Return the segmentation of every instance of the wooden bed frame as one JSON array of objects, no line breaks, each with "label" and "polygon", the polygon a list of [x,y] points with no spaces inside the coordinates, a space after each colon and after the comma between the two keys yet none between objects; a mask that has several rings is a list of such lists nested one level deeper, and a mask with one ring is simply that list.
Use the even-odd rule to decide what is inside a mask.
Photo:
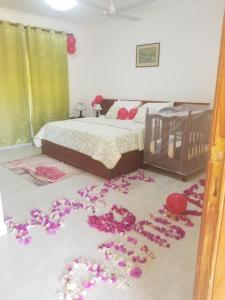
[{"label": "wooden bed frame", "polygon": [[114,169],[107,169],[101,162],[97,161],[86,155],[71,149],[66,148],[64,147],[42,139],[42,152],[47,155],[60,161],[62,161],[68,164],[83,170],[87,171],[96,175],[104,178],[109,179],[120,176],[121,175],[130,173],[139,169],[142,164],[143,160],[143,151],[133,151],[123,154],[121,158]]},{"label": "wooden bed frame", "polygon": [[[71,149],[66,148],[62,146],[55,144],[46,140],[42,140],[42,153],[47,155],[60,161],[62,161],[73,166],[84,170],[103,178],[110,179],[119,176],[123,174],[127,174],[137,170],[143,166],[143,155],[144,151],[137,150],[122,154],[121,158],[117,164],[114,169],[109,169],[104,166],[101,162],[97,161],[86,155]],[[117,99],[105,99],[101,105],[102,109],[101,115],[105,115],[109,109]],[[209,103],[205,102],[204,103],[182,102],[175,102],[173,106],[177,106],[181,104],[190,105],[200,105],[209,106]],[[152,103],[167,102],[165,101],[155,101],[147,100],[141,102],[146,103]]]}]

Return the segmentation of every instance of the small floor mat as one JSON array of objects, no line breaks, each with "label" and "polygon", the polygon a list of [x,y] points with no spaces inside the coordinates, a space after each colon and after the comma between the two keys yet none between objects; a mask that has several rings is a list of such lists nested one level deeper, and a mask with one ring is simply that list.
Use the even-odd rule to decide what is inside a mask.
[{"label": "small floor mat", "polygon": [[29,181],[37,186],[41,186],[56,182],[84,173],[84,171],[73,167],[69,165],[49,157],[45,155],[37,155],[31,156],[26,158],[4,162],[3,166],[12,171],[18,175]]}]

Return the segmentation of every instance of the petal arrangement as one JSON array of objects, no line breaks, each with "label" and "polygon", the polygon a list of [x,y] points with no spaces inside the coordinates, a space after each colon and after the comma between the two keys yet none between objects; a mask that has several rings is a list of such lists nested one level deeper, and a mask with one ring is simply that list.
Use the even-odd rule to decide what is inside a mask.
[{"label": "petal arrangement", "polygon": [[[132,230],[134,224],[136,220],[136,218],[133,213],[132,213],[127,209],[120,206],[114,205],[113,205],[109,212],[101,216],[95,216],[97,215],[89,216],[88,218],[88,222],[89,226],[95,228],[100,231],[102,231],[106,233],[119,233],[128,231]],[[116,220],[115,213],[117,213],[120,217],[121,215],[121,220]]]},{"label": "petal arrangement", "polygon": [[85,204],[78,201],[66,199],[60,199],[62,200],[57,200],[52,203],[51,209],[48,214],[43,213],[40,209],[35,209],[31,210],[30,214],[30,218],[27,222],[23,223],[17,223],[14,219],[9,217],[5,219],[5,222],[8,227],[9,231],[16,237],[16,239],[20,244],[25,245],[32,243],[31,228],[37,225],[43,227],[48,234],[55,234],[59,229],[63,227],[64,223],[64,219],[66,216],[79,209],[88,210],[95,213],[95,209],[93,205]]},{"label": "petal arrangement", "polygon": [[[4,220],[8,226],[9,230],[20,244],[26,245],[32,243],[31,228],[34,226],[41,226],[49,235],[57,233],[59,229],[64,227],[65,217],[76,211],[81,209],[93,213],[88,216],[87,221],[90,227],[104,233],[109,233],[119,236],[114,240],[106,241],[97,246],[97,250],[104,254],[105,260],[114,262],[119,270],[123,270],[126,275],[122,276],[120,274],[110,270],[107,266],[95,263],[85,258],[75,258],[66,264],[65,272],[61,281],[63,286],[62,291],[58,295],[58,300],[84,300],[87,292],[96,286],[100,282],[109,283],[119,288],[128,288],[127,277],[137,279],[141,277],[143,273],[143,267],[152,261],[156,258],[156,253],[150,250],[150,243],[154,243],[155,246],[169,248],[171,244],[172,239],[178,241],[185,237],[185,230],[181,225],[188,227],[193,227],[194,223],[192,217],[201,215],[204,196],[200,188],[205,186],[205,181],[201,180],[183,191],[190,205],[198,208],[195,210],[187,210],[184,214],[178,215],[174,215],[169,212],[165,205],[158,210],[158,216],[149,211],[145,220],[138,220],[134,213],[122,206],[117,205],[113,205],[107,213],[99,216],[95,214],[99,207],[106,204],[105,196],[111,191],[115,190],[127,195],[132,181],[136,180],[151,183],[155,181],[150,177],[145,175],[144,171],[140,170],[134,175],[125,175],[113,180],[107,180],[102,186],[92,185],[79,190],[77,194],[88,203],[67,199],[56,200],[52,204],[49,213],[45,213],[39,209],[33,209],[30,213],[29,220],[23,223],[18,223],[12,218],[9,217]],[[84,270],[90,275],[88,280],[80,281],[79,270]]]},{"label": "petal arrangement", "polygon": [[[125,233],[130,231],[134,231],[148,240],[157,244],[160,246],[170,248],[170,243],[166,239],[155,233],[148,230],[148,228],[158,232],[166,237],[173,238],[177,240],[184,238],[185,232],[183,228],[174,224],[170,221],[168,219],[153,215],[154,214],[149,214],[149,218],[153,221],[143,220],[136,222],[136,218],[132,212],[127,209],[117,205],[113,205],[109,212],[103,215],[99,216],[94,215],[88,217],[88,222],[89,226],[96,229],[101,232],[117,234],[115,233]],[[121,216],[121,220],[117,222],[115,214],[116,213]],[[161,223],[161,226],[157,225]],[[154,225],[153,220],[155,223]]]},{"label": "petal arrangement", "polygon": [[137,266],[136,266],[131,262],[125,260],[123,256],[118,254],[114,253],[114,251],[106,250],[104,250],[105,258],[108,260],[114,261],[118,266],[123,268],[127,271],[125,272],[132,277],[137,278],[141,277],[142,273],[143,273],[141,269]]},{"label": "petal arrangement", "polygon": [[104,205],[105,203],[104,197],[111,191],[116,190],[124,194],[128,194],[130,185],[131,186],[131,181],[142,181],[146,183],[154,183],[155,181],[152,177],[148,176],[146,176],[144,171],[142,170],[138,170],[137,174],[133,175],[123,175],[115,179],[108,180],[104,183],[102,187],[100,187],[96,185],[92,185],[84,188],[78,191],[78,194],[83,198],[93,203],[99,203]]},{"label": "petal arrangement", "polygon": [[[126,240],[129,244],[129,238],[130,238],[137,243],[134,245],[138,245],[138,239],[130,237],[128,238],[124,235],[122,241],[111,241],[100,244],[98,247],[99,252],[104,253],[104,255],[107,260],[111,260],[115,262],[119,266],[126,270],[126,273],[132,277],[139,278],[142,274],[142,269],[137,265],[141,265],[145,264],[156,257],[155,253],[149,250],[147,246],[143,244],[138,250],[141,252],[145,252],[146,256],[141,256],[138,252],[129,247],[125,243]],[[133,242],[132,243],[134,246]]]},{"label": "petal arrangement", "polygon": [[149,226],[158,231],[167,237],[173,238],[177,240],[184,238],[185,234],[185,232],[183,228],[174,224],[170,221],[168,219],[157,216],[151,213],[149,215],[150,219],[154,221],[156,223],[163,225],[163,226],[154,225],[152,222],[148,222],[151,224],[148,224]]},{"label": "petal arrangement", "polygon": [[150,176],[146,176],[143,170],[138,170],[137,174],[133,175],[124,175],[116,179],[111,180],[107,180],[102,186],[93,185],[80,190],[77,192],[81,198],[86,200],[91,203],[91,205],[82,203],[79,201],[67,199],[63,199],[54,201],[51,206],[50,212],[46,214],[39,209],[34,209],[30,212],[30,216],[26,222],[20,223],[16,221],[13,217],[6,217],[5,222],[8,227],[10,233],[15,236],[18,242],[23,245],[27,245],[32,242],[31,227],[38,225],[43,227],[48,234],[55,234],[58,230],[64,226],[65,222],[65,217],[71,214],[76,210],[81,209],[88,210],[92,212],[99,208],[99,204],[105,204],[104,197],[112,190],[117,190],[125,194],[129,193],[129,187],[132,181],[139,180],[148,183],[152,183],[155,181]]},{"label": "petal arrangement", "polygon": [[[83,300],[89,290],[95,287],[98,282],[103,282],[115,285],[115,287],[120,288],[126,289],[128,286],[126,279],[122,276],[114,272],[112,272],[106,267],[104,265],[91,262],[91,261],[81,257],[82,258],[75,258],[70,262],[67,263],[63,277],[61,280],[63,287],[63,291],[58,294],[58,300]],[[81,282],[78,281],[78,277],[77,279],[75,273],[76,270],[81,271],[79,270],[84,270],[92,274],[91,279]]]},{"label": "petal arrangement", "polygon": [[[141,266],[156,258],[155,253],[149,249],[149,247],[138,239],[131,235],[132,231],[151,242],[155,243],[159,246],[170,247],[169,241],[159,235],[163,235],[167,238],[179,240],[185,237],[185,230],[172,222],[178,222],[189,227],[195,226],[189,216],[200,216],[199,211],[191,210],[186,211],[184,215],[172,215],[167,211],[165,206],[158,211],[164,216],[158,216],[151,213],[149,215],[150,221],[144,220],[137,222],[134,214],[127,209],[117,205],[113,205],[109,212],[104,215],[100,216],[93,215],[88,217],[88,224],[93,228],[105,233],[120,234],[121,240],[104,242],[98,246],[98,250],[104,253],[106,259],[115,262],[116,266],[123,269],[129,277],[137,279],[141,277],[143,273]],[[124,277],[118,277],[113,273],[104,273],[104,276],[100,275],[104,268],[97,265],[92,266],[88,260],[77,259],[71,264],[67,265],[66,271],[62,281],[63,285],[63,291],[59,296],[59,300],[83,300],[85,295],[87,294],[87,290],[95,286],[98,281],[103,281],[112,283],[116,283],[120,287],[128,286]],[[182,193],[188,196],[188,202],[201,208],[203,200],[203,193],[196,192],[200,186],[204,186],[204,181],[200,180],[199,184],[193,185]],[[81,284],[72,277],[71,273],[76,265],[83,267],[87,270],[95,274],[93,278]],[[153,233],[147,230],[146,226],[159,233],[157,234]],[[138,252],[133,250],[132,246],[138,248]],[[139,252],[144,253],[146,256],[141,256]],[[129,243],[129,247],[124,244]]]},{"label": "petal arrangement", "polygon": [[149,254],[147,256],[143,257],[139,256],[141,255],[135,251],[131,248],[129,248],[124,244],[122,242],[114,241],[111,241],[103,243],[102,244],[98,246],[98,249],[103,251],[107,249],[114,249],[114,250],[122,253],[130,257],[133,263],[137,263],[144,264],[148,261],[149,258],[154,259],[156,255],[155,254],[154,252],[150,251],[146,245],[143,245],[143,248],[140,248],[140,252],[141,251],[142,251],[141,249],[145,249],[145,254]]}]

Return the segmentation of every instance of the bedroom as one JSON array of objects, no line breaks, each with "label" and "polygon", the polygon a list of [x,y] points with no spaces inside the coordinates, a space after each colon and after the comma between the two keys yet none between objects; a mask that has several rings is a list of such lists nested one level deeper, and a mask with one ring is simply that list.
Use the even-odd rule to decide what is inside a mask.
[{"label": "bedroom", "polygon": [[[219,74],[223,74],[224,59],[221,40],[225,0],[163,0],[147,1],[135,0],[113,1],[113,7],[104,15],[110,1],[106,0],[78,1],[77,5],[68,10],[62,11],[55,10],[45,1],[27,1],[0,0],[0,51],[1,55],[0,82],[0,104],[0,191],[3,210],[0,209],[0,273],[1,277],[0,296],[1,300],[38,299],[96,299],[131,300],[224,299],[223,286],[215,280],[215,289],[207,286],[210,278],[209,266],[215,271],[213,278],[217,278],[214,244],[219,250],[219,231],[216,224],[222,216],[222,201],[213,206],[208,194],[202,219],[200,244],[198,244],[201,216],[203,187],[208,149],[209,122],[205,114],[211,114],[215,98],[217,102],[214,112],[213,138],[219,135],[224,137],[223,119],[224,113],[224,75],[217,76],[219,57],[220,61]],[[213,196],[215,201],[224,187],[218,179],[222,175],[223,139],[219,138],[217,166],[209,168],[206,194],[215,189]],[[157,54],[156,64],[146,67],[138,67],[138,51],[145,44],[153,46]],[[54,135],[67,141],[66,146],[55,144],[48,129],[55,126]],[[162,208],[172,200],[172,216]],[[61,134],[61,122],[67,126],[71,135]],[[36,138],[42,139],[44,156],[41,148],[34,145]],[[179,195],[179,206],[174,208],[176,197],[168,198],[175,193]],[[131,110],[136,113],[134,120],[126,120]],[[121,16],[114,15],[114,4]],[[94,98],[98,101],[100,105],[92,106]],[[203,259],[211,255],[210,259],[204,265]],[[148,165],[142,170],[143,158]],[[208,236],[210,244],[205,243],[204,236]],[[197,251],[198,255],[198,274],[196,270]],[[210,231],[208,219],[215,231]],[[165,151],[167,160],[161,159]],[[178,213],[173,209],[181,209],[183,213]],[[122,101],[113,105],[116,98]],[[111,109],[111,119],[106,116]],[[77,118],[81,112],[85,118]],[[117,119],[119,109],[122,116]],[[215,175],[217,180],[213,188]]]}]

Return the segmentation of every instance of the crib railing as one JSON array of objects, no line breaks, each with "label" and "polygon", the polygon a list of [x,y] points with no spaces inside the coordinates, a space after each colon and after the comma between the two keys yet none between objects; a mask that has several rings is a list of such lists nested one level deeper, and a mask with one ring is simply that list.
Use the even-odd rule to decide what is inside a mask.
[{"label": "crib railing", "polygon": [[200,169],[204,168],[207,160],[210,126],[211,114],[211,110],[207,110],[198,113],[186,112],[171,116],[165,116],[157,114],[152,115],[147,113],[146,117],[145,138],[144,163],[158,167],[166,170],[184,175],[188,175]]}]

